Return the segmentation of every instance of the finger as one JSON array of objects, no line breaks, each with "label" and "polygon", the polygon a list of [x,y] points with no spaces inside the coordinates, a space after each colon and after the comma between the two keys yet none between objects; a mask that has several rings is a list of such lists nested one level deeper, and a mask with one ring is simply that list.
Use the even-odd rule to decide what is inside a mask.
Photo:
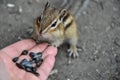
[{"label": "finger", "polygon": [[44,50],[42,58],[44,59],[45,57],[49,55],[56,56],[57,52],[57,48],[52,46],[50,46],[45,50]]},{"label": "finger", "polygon": [[3,62],[3,59],[2,61],[0,57],[0,77],[1,75],[0,79],[3,80],[10,80],[10,75],[9,75],[7,70]]},{"label": "finger", "polygon": [[42,43],[38,45],[37,45],[28,51],[30,52],[34,52],[35,53],[44,51],[44,49],[49,45],[46,43]]},{"label": "finger", "polygon": [[40,67],[39,69],[38,67],[38,71],[40,75],[40,79],[42,80],[46,80],[49,75],[49,74],[53,67],[55,62],[55,57],[51,55],[48,55],[44,60],[44,61]]},{"label": "finger", "polygon": [[32,48],[34,45],[35,47],[35,42],[33,40],[29,39],[24,39],[26,40],[19,41],[1,50],[3,51],[9,55],[9,56],[13,58],[13,57],[17,56],[24,50],[28,50]]}]

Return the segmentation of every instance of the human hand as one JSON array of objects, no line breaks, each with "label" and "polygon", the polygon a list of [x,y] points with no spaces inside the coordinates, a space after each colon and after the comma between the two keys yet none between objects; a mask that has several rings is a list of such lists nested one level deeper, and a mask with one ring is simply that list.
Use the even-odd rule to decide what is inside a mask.
[{"label": "human hand", "polygon": [[[37,78],[34,74],[30,73],[18,68],[12,60],[13,58],[19,56],[23,50],[28,50],[30,52],[40,52],[44,50],[47,46],[48,45],[47,43],[43,43],[38,45],[36,45],[34,41],[30,39],[26,39],[28,40],[23,40],[15,43],[7,47],[2,49],[1,51],[0,49],[0,80],[5,80],[6,77],[7,78],[7,77],[11,78],[9,80],[46,80],[48,78],[49,74],[53,67],[55,62],[55,57],[57,53],[57,49],[54,47],[50,46],[43,52],[43,56],[42,56],[44,60],[42,64],[37,70],[37,72],[41,75],[38,77]],[[26,56],[21,57],[23,56],[20,57],[24,58]],[[27,58],[29,58],[28,55]],[[5,78],[4,79],[3,79],[1,78]],[[7,74],[8,72],[8,76]],[[2,69],[3,68],[5,69]],[[9,79],[7,79],[6,79],[7,80]]]}]

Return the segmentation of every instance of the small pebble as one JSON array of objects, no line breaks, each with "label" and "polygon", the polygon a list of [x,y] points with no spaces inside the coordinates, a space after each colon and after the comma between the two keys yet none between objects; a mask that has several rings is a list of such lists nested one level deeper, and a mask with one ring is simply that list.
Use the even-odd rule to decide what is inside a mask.
[{"label": "small pebble", "polygon": [[24,39],[20,36],[19,35],[17,39],[19,40],[21,40]]},{"label": "small pebble", "polygon": [[19,11],[21,14],[23,10],[21,6],[19,6]]},{"label": "small pebble", "polygon": [[116,55],[115,60],[117,63],[120,63],[120,55]]},{"label": "small pebble", "polygon": [[10,3],[8,3],[7,6],[8,7],[12,8],[16,6],[15,5]]},{"label": "small pebble", "polygon": [[87,12],[85,11],[84,10],[82,14],[84,15],[87,15]]},{"label": "small pebble", "polygon": [[119,38],[115,38],[114,43],[116,45],[119,47],[120,47],[120,39]]},{"label": "small pebble", "polygon": [[119,10],[115,7],[113,7],[113,11],[117,11]]}]

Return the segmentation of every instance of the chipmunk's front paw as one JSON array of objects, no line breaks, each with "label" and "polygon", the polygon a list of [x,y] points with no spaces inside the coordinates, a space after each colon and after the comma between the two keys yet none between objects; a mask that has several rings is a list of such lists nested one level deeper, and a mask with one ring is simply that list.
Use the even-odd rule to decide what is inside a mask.
[{"label": "chipmunk's front paw", "polygon": [[79,57],[78,51],[75,51],[71,49],[68,49],[69,57],[75,58]]},{"label": "chipmunk's front paw", "polygon": [[69,53],[69,57],[75,58],[79,57],[79,56],[78,52],[82,51],[82,49],[74,46],[75,47],[70,47],[70,50],[69,48],[67,52]]}]

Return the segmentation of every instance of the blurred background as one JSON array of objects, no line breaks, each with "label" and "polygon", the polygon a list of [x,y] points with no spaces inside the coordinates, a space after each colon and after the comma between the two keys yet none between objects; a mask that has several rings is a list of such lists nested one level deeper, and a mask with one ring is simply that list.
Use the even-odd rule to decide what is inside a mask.
[{"label": "blurred background", "polygon": [[[55,66],[48,80],[120,80],[120,0],[89,0],[88,6],[80,13],[81,7],[82,7],[85,0],[49,0],[49,1],[53,7],[64,9],[63,8],[70,10],[72,14],[73,14],[78,25],[79,37],[79,43],[78,45],[83,49],[79,54],[79,58],[72,61],[72,64],[68,65],[67,62],[68,60],[66,51],[68,46],[64,45],[59,50],[58,54],[56,57],[56,61]],[[33,25],[33,20],[42,13],[43,10],[45,5],[48,0],[0,0],[0,49],[4,48],[4,47],[22,39],[29,38],[31,34]]]}]

